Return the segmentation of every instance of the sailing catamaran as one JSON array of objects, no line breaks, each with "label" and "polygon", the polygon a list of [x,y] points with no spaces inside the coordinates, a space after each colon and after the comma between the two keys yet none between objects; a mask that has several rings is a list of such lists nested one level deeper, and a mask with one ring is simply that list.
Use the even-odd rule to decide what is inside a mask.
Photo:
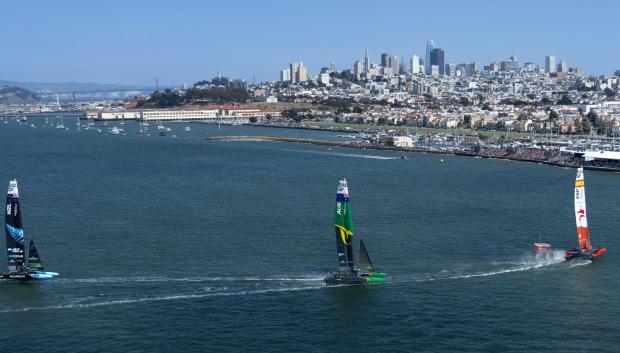
[{"label": "sailing catamaran", "polygon": [[38,252],[32,239],[29,240],[29,249],[27,257],[25,251],[25,240],[21,216],[21,208],[19,198],[18,188],[16,180],[10,180],[7,196],[5,219],[6,238],[8,261],[8,271],[0,273],[0,279],[26,280],[43,279],[48,279],[60,275],[55,272],[46,272],[39,256]]},{"label": "sailing catamaran", "polygon": [[348,190],[347,181],[344,179],[339,181],[336,204],[335,215],[335,231],[337,246],[338,260],[339,270],[329,275],[325,278],[326,284],[363,284],[381,282],[385,281],[386,274],[381,272],[375,272],[375,271],[365,246],[362,240],[360,240],[360,248],[357,260],[354,255],[353,232],[352,218]]},{"label": "sailing catamaran", "polygon": [[608,250],[605,248],[593,249],[590,240],[586,213],[585,184],[583,172],[583,168],[579,167],[577,172],[575,184],[574,198],[574,202],[578,241],[578,247],[568,250],[565,254],[565,259],[568,260],[575,258],[582,257],[593,259],[605,253]]}]

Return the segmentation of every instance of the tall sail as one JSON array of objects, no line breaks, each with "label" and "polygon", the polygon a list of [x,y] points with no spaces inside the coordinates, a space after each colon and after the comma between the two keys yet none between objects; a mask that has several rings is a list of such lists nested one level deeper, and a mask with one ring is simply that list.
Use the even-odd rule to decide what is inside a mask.
[{"label": "tall sail", "polygon": [[584,247],[589,250],[593,250],[590,242],[586,211],[585,184],[583,172],[583,168],[580,167],[577,172],[575,184],[574,203],[579,247],[582,248]]},{"label": "tall sail", "polygon": [[355,268],[355,264],[352,239],[353,235],[353,231],[351,211],[349,200],[348,187],[345,179],[339,181],[335,212],[335,232],[337,244],[339,271],[344,272],[354,272]]},{"label": "tall sail", "polygon": [[28,260],[27,264],[28,268],[35,270],[42,271],[44,270],[44,267],[41,261],[40,257],[36,248],[33,240],[30,240],[29,245]]},{"label": "tall sail", "polygon": [[5,221],[6,238],[8,261],[8,267],[9,271],[21,271],[24,264],[24,234],[22,226],[21,211],[19,200],[18,186],[16,180],[11,180],[9,184],[7,195]]},{"label": "tall sail", "polygon": [[360,269],[367,271],[368,273],[372,273],[374,272],[374,268],[371,261],[365,246],[363,240],[360,239],[359,260],[359,265]]}]

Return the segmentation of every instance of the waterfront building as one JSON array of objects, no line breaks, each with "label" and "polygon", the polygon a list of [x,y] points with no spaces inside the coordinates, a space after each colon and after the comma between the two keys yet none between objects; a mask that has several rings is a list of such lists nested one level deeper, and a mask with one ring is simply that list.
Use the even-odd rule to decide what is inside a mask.
[{"label": "waterfront building", "polygon": [[414,75],[420,73],[420,60],[418,56],[417,55],[413,55],[410,60],[410,71],[412,75]]},{"label": "waterfront building", "polygon": [[431,68],[431,70],[433,66],[438,66],[439,73],[440,75],[444,75],[445,66],[444,59],[444,51],[440,48],[434,48],[431,52],[430,58],[430,62]]},{"label": "waterfront building", "polygon": [[156,121],[201,121],[216,122],[218,110],[217,109],[199,110],[190,110],[186,109],[180,110],[165,110],[145,110],[137,113],[139,114],[141,120],[145,122]]},{"label": "waterfront building", "polygon": [[557,68],[556,65],[556,60],[555,56],[546,56],[545,59],[545,73],[555,73]]},{"label": "waterfront building", "polygon": [[426,46],[426,54],[424,64],[426,68],[426,74],[430,74],[431,72],[431,53],[435,46],[434,40],[428,40]]}]

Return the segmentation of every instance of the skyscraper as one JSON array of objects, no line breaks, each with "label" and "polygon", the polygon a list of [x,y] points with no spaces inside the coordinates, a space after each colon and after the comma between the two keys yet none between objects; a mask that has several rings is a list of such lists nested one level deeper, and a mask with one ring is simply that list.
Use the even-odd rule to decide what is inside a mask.
[{"label": "skyscraper", "polygon": [[391,54],[387,53],[382,53],[381,56],[381,66],[384,67],[391,67],[391,63],[390,60],[392,56]]},{"label": "skyscraper", "polygon": [[297,74],[300,63],[291,63],[290,66],[290,82],[292,83],[296,83],[300,81],[297,81]]},{"label": "skyscraper", "polygon": [[567,61],[561,60],[560,61],[557,66],[557,72],[561,72],[565,73],[568,72],[568,66],[566,62]]},{"label": "skyscraper", "polygon": [[280,81],[283,82],[287,82],[291,81],[291,76],[290,69],[288,68],[280,71]]},{"label": "skyscraper", "polygon": [[444,76],[445,70],[444,55],[444,51],[440,48],[435,48],[431,50],[430,59],[430,63],[431,69],[433,65],[434,65],[438,66],[439,74]]},{"label": "skyscraper", "polygon": [[411,74],[418,74],[420,71],[420,61],[418,56],[417,55],[413,55],[410,60],[410,68]]},{"label": "skyscraper", "polygon": [[434,40],[428,40],[426,46],[426,55],[424,64],[426,69],[426,73],[429,74],[431,73],[431,53],[435,46]]},{"label": "skyscraper", "polygon": [[398,58],[396,56],[392,56],[389,61],[390,66],[394,75],[398,75],[400,72],[400,66]]},{"label": "skyscraper", "polygon": [[546,56],[545,59],[545,72],[548,73],[555,73],[556,71],[556,60],[555,56]]},{"label": "skyscraper", "polygon": [[369,71],[370,65],[368,54],[368,49],[366,49],[364,61],[364,71],[365,73]]}]

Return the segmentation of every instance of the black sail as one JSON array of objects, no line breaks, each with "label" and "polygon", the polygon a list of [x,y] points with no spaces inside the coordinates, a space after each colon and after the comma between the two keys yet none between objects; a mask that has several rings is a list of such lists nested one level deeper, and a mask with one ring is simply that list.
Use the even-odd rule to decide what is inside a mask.
[{"label": "black sail", "polygon": [[374,272],[374,268],[371,261],[365,246],[363,240],[360,240],[359,261],[359,266],[361,270],[365,270],[369,273],[370,273]]},{"label": "black sail", "polygon": [[44,270],[44,267],[41,260],[33,240],[30,240],[29,244],[28,261],[27,265],[29,269],[37,270],[41,271]]},{"label": "black sail", "polygon": [[22,223],[18,189],[16,180],[10,180],[7,196],[5,219],[6,241],[7,247],[8,265],[9,271],[21,271],[24,264],[24,233]]}]

